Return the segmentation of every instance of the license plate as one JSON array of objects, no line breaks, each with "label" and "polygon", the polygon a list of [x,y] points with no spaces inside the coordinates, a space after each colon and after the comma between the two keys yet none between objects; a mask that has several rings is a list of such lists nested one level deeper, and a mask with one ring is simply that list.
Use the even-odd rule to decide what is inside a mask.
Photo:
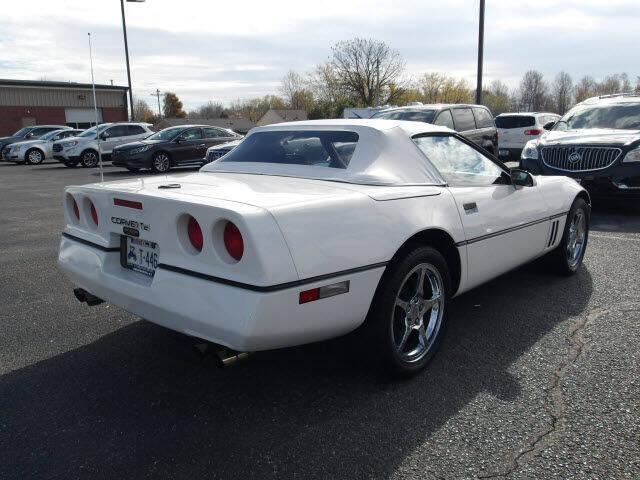
[{"label": "license plate", "polygon": [[157,243],[137,238],[125,237],[123,256],[123,264],[125,267],[149,276],[154,276],[158,263],[158,245]]},{"label": "license plate", "polygon": [[504,149],[500,149],[499,151],[499,155],[502,156],[507,156],[509,155],[509,151]]}]

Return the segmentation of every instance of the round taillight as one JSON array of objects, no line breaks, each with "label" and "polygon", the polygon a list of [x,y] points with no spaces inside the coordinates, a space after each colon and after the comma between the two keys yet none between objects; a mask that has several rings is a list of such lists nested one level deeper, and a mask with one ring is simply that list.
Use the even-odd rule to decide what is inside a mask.
[{"label": "round taillight", "polygon": [[244,250],[244,246],[242,234],[239,230],[236,225],[229,221],[225,224],[224,233],[224,243],[228,253],[233,258],[238,261],[242,258]]},{"label": "round taillight", "polygon": [[189,239],[192,245],[198,252],[202,250],[203,244],[203,236],[202,231],[199,224],[196,219],[190,216],[189,218],[187,227]]},{"label": "round taillight", "polygon": [[93,203],[94,202],[89,202],[90,204],[90,210],[92,219],[96,226],[99,224],[99,220],[97,211]]},{"label": "round taillight", "polygon": [[74,214],[76,218],[76,220],[80,220],[80,211],[77,203],[75,199],[73,197],[72,199],[72,203]]}]

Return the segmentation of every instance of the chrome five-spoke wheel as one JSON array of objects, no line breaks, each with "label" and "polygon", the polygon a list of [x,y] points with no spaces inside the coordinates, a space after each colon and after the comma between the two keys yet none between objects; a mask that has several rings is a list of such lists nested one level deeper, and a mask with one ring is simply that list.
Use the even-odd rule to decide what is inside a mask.
[{"label": "chrome five-spoke wheel", "polygon": [[415,266],[405,277],[397,294],[393,312],[392,327],[393,342],[399,358],[405,362],[416,362],[422,359],[431,348],[439,332],[444,311],[444,290],[442,278],[434,266],[426,263],[422,263]]},{"label": "chrome five-spoke wheel", "polygon": [[571,219],[568,231],[568,235],[566,247],[567,260],[570,267],[573,268],[577,265],[581,258],[584,248],[587,231],[587,221],[585,213],[583,209],[577,209]]}]

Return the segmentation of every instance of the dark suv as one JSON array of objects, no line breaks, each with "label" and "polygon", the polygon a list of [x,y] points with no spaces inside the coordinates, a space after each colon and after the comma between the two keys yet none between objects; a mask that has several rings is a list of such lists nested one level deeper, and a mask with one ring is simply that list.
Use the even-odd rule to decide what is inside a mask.
[{"label": "dark suv", "polygon": [[483,148],[491,154],[496,155],[498,151],[498,135],[493,116],[487,107],[479,105],[455,104],[422,104],[404,107],[392,108],[378,112],[371,117],[375,119],[384,119],[418,121],[448,127],[458,132],[469,140]]},{"label": "dark suv", "polygon": [[148,167],[155,172],[162,173],[166,172],[173,166],[184,164],[205,163],[206,150],[211,146],[243,138],[230,130],[204,125],[184,125],[164,129],[140,141],[125,144],[114,148],[111,156],[113,165],[123,167],[135,172]]},{"label": "dark suv", "polygon": [[523,149],[520,162],[520,167],[536,174],[569,176],[575,178],[595,197],[631,197],[640,198],[640,94],[618,94],[591,98],[575,106],[554,124],[545,125],[546,129],[553,128],[538,139],[528,142]]}]

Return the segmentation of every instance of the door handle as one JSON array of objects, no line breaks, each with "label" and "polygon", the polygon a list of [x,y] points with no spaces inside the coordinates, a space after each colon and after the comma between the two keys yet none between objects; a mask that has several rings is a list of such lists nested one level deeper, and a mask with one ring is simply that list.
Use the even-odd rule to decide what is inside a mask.
[{"label": "door handle", "polygon": [[464,202],[463,207],[466,213],[472,211],[477,210],[477,206],[476,202],[470,202],[469,203],[465,203]]}]

